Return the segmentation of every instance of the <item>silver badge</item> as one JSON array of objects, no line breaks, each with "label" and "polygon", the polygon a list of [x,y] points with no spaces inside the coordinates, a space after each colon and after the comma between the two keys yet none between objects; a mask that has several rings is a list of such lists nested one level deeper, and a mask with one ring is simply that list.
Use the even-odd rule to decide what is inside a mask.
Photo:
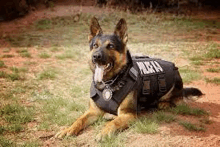
[{"label": "silver badge", "polygon": [[109,101],[112,97],[112,90],[108,88],[107,88],[103,90],[102,94],[105,101]]}]

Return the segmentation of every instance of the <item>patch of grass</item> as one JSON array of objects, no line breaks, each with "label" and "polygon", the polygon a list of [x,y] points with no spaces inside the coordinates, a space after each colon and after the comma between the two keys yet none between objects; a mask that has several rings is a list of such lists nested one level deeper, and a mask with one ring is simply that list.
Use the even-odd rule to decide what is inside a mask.
[{"label": "patch of grass", "polygon": [[7,129],[7,131],[15,133],[21,132],[24,128],[20,125],[22,124],[14,124],[10,125]]},{"label": "patch of grass", "polygon": [[220,78],[216,77],[212,79],[206,78],[205,77],[205,81],[209,83],[213,83],[219,85],[220,85]]},{"label": "patch of grass", "polygon": [[21,114],[9,115],[5,116],[5,120],[10,123],[24,123],[31,122],[33,119],[31,115],[25,112]]},{"label": "patch of grass", "polygon": [[19,73],[19,69],[18,68],[13,66],[14,67],[10,67],[10,70],[15,73]]},{"label": "patch of grass", "polygon": [[7,78],[13,81],[17,80],[21,80],[22,79],[18,73],[11,73],[13,74],[8,74]]},{"label": "patch of grass", "polygon": [[41,58],[46,59],[51,57],[52,56],[47,53],[45,51],[44,53],[40,53],[39,56]]},{"label": "patch of grass", "polygon": [[9,74],[3,71],[0,71],[0,78],[6,78],[11,80],[12,81],[19,80],[23,80],[25,79],[21,77],[18,72],[18,68],[13,68],[12,66],[11,71],[12,69],[13,73]]},{"label": "patch of grass", "polygon": [[[8,122],[10,123],[17,124],[25,123],[29,122],[33,120],[33,111],[30,109],[28,109],[24,107],[20,106],[16,104],[11,104],[13,105],[8,105],[4,106],[1,110],[0,108],[0,114],[3,115],[4,119]],[[18,126],[15,127],[18,128]]]},{"label": "patch of grass", "polygon": [[61,60],[74,58],[74,55],[73,54],[65,53],[64,54],[56,55],[56,58]]},{"label": "patch of grass", "polygon": [[31,141],[27,142],[26,142],[22,145],[20,146],[23,147],[39,147],[41,145],[37,142]]},{"label": "patch of grass", "polygon": [[28,72],[28,68],[26,67],[22,67],[17,70],[20,72],[25,72],[23,73]]},{"label": "patch of grass", "polygon": [[34,24],[36,29],[41,30],[43,30],[50,29],[52,25],[51,24],[51,20],[49,19],[43,19],[36,21]]},{"label": "patch of grass", "polygon": [[43,123],[40,123],[39,127],[38,125],[38,130],[49,130],[50,129],[50,125],[49,122],[45,121],[41,122]]},{"label": "patch of grass", "polygon": [[3,52],[6,53],[10,52],[11,49],[9,48],[5,48],[4,47]]},{"label": "patch of grass", "polygon": [[7,66],[3,63],[5,62],[0,60],[0,68],[5,67]]},{"label": "patch of grass", "polygon": [[31,56],[31,55],[28,51],[27,49],[21,49],[16,52],[18,52],[20,56],[30,58]]},{"label": "patch of grass", "polygon": [[182,67],[184,68],[179,68],[180,73],[184,83],[189,83],[193,81],[198,80],[201,78],[201,75],[198,71],[192,70],[187,67]]},{"label": "patch of grass", "polygon": [[[59,98],[47,99],[46,103],[43,108],[44,114],[45,112],[44,119],[44,123],[49,124],[51,123],[61,125],[71,125],[72,121],[73,122],[75,116],[75,120],[78,116],[76,115],[73,117],[70,118],[69,115],[72,113],[76,113],[83,114],[81,113],[85,111],[85,109],[84,105],[77,104],[73,101],[71,101],[61,98],[57,97]],[[42,124],[42,128],[44,125],[46,124]],[[60,109],[57,109],[58,108]]]},{"label": "patch of grass", "polygon": [[220,58],[220,49],[216,48],[212,49],[210,49],[205,55],[205,57],[211,59],[216,58]]},{"label": "patch of grass", "polygon": [[36,65],[37,63],[36,62],[26,61],[23,63],[26,65]]},{"label": "patch of grass", "polygon": [[25,93],[27,88],[28,87],[17,87],[17,86],[10,91],[14,94]]},{"label": "patch of grass", "polygon": [[0,136],[0,146],[5,147],[16,147],[16,144],[14,142],[4,138],[3,136]]},{"label": "patch of grass", "polygon": [[52,80],[56,78],[56,74],[55,70],[51,69],[47,69],[49,70],[45,70],[38,75],[38,79],[40,80],[51,79]]},{"label": "patch of grass", "polygon": [[194,124],[190,123],[192,122],[180,121],[179,124],[185,127],[187,130],[192,131],[203,131],[203,132],[207,130],[203,127],[199,126],[199,127]]},{"label": "patch of grass", "polygon": [[54,46],[54,47],[51,48],[51,51],[54,52],[60,51],[60,49],[59,48]]},{"label": "patch of grass", "polygon": [[4,106],[4,107],[0,109],[0,114],[7,114],[5,115],[11,114],[16,112],[20,113],[18,112],[21,112],[22,107],[21,107],[18,105],[8,105]]},{"label": "patch of grass", "polygon": [[158,132],[158,128],[159,126],[156,122],[151,120],[152,119],[144,118],[144,117],[136,121],[132,124],[132,130],[133,128],[136,132],[140,133],[144,133],[153,134]]},{"label": "patch of grass", "polygon": [[6,54],[1,56],[3,57],[1,58],[11,58],[15,56],[10,54]]},{"label": "patch of grass", "polygon": [[204,58],[200,56],[195,56],[190,58],[189,58],[192,62],[192,64],[197,65],[204,65],[204,61],[203,63],[204,59]]},{"label": "patch of grass", "polygon": [[183,105],[179,105],[175,107],[171,108],[170,107],[170,111],[176,114],[187,115],[201,116],[208,115],[208,114],[205,110],[198,108],[191,108],[187,105],[185,104],[181,104]]},{"label": "patch of grass", "polygon": [[159,112],[153,113],[153,119],[160,123],[161,122],[170,123],[176,120],[176,117],[172,114],[166,114],[166,113],[162,111],[157,111]]},{"label": "patch of grass", "polygon": [[100,147],[125,147],[125,138],[126,138],[124,134],[121,132],[118,133],[120,134],[112,134],[111,136],[107,136],[104,138],[103,139],[99,144]]},{"label": "patch of grass", "polygon": [[216,73],[220,73],[220,68],[208,68],[207,71],[210,72]]},{"label": "patch of grass", "polygon": [[5,131],[6,130],[4,126],[0,126],[0,135],[2,135]]},{"label": "patch of grass", "polygon": [[8,74],[6,72],[2,71],[0,71],[0,78],[7,78],[8,76]]}]

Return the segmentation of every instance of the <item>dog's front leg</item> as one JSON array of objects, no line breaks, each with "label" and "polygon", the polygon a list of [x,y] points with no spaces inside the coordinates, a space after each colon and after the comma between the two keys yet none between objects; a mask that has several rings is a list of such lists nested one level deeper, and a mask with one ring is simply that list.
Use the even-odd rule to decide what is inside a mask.
[{"label": "dog's front leg", "polygon": [[129,125],[131,122],[135,120],[137,116],[136,113],[136,104],[134,96],[134,92],[131,92],[123,101],[120,105],[118,109],[118,116],[113,120],[107,123],[103,129],[102,129],[101,133],[97,135],[96,139],[97,141],[101,141],[103,138],[108,137],[112,137],[110,136],[116,132],[116,131],[126,129]]},{"label": "dog's front leg", "polygon": [[54,136],[57,138],[62,138],[66,136],[77,135],[78,135],[79,132],[86,127],[96,121],[99,117],[104,115],[104,112],[96,106],[96,104],[92,101],[94,100],[90,100],[90,105],[89,110],[88,110],[73,123],[70,127],[63,130],[59,132]]}]

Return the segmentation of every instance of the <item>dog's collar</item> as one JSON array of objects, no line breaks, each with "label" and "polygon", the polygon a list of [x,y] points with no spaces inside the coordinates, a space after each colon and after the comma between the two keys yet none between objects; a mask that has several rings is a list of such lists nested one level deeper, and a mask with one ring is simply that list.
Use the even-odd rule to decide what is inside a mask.
[{"label": "dog's collar", "polygon": [[[119,74],[112,80],[110,80],[102,83],[104,84],[98,86],[100,87],[97,87],[97,85],[94,85],[96,89],[99,89],[97,90],[102,91],[102,96],[104,100],[105,98],[105,101],[109,101],[112,97],[114,93],[115,92],[120,90],[124,87],[126,83],[127,77],[129,73],[131,66],[126,65],[120,72],[120,74]],[[94,81],[93,82],[94,84]]]}]

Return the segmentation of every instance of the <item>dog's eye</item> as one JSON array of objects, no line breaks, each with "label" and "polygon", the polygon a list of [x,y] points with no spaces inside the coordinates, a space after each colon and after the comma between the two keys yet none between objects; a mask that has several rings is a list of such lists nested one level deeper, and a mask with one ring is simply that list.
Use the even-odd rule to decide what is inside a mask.
[{"label": "dog's eye", "polygon": [[98,46],[95,42],[93,45],[94,48],[98,48]]},{"label": "dog's eye", "polygon": [[113,44],[109,44],[108,47],[109,49],[113,49],[114,47],[114,45]]}]

